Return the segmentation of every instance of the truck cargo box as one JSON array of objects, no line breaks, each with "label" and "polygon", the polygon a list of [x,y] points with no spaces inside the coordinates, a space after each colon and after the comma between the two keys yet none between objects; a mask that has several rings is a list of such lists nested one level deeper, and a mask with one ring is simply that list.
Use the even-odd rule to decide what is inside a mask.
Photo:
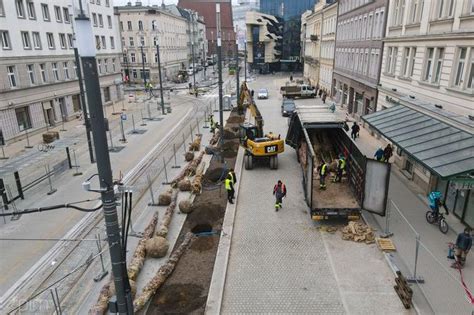
[{"label": "truck cargo box", "polygon": [[[296,113],[291,119],[286,140],[287,144],[295,148],[298,160],[302,168],[305,197],[307,203],[311,210],[312,219],[319,220],[340,217],[352,219],[358,219],[360,215],[360,209],[364,209],[380,215],[385,215],[385,209],[390,172],[390,164],[381,162],[368,158],[361,153],[356,144],[343,129],[345,117],[330,111],[327,106],[300,106],[296,105]],[[346,159],[346,170],[341,183],[332,182],[333,177],[330,173],[326,179],[327,190],[319,190],[319,174],[317,167],[322,159],[328,163],[330,170],[336,167],[335,162],[341,153]]]}]

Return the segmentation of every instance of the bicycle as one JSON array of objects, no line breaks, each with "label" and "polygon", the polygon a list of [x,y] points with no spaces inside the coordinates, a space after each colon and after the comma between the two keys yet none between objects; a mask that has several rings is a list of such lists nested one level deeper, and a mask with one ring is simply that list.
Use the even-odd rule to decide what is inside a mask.
[{"label": "bicycle", "polygon": [[[434,211],[430,210],[426,212],[426,220],[431,224],[438,224],[439,230],[444,234],[448,233],[449,227],[442,212],[439,212],[437,218],[435,216]],[[448,211],[447,213],[446,211],[446,215],[449,215]]]}]

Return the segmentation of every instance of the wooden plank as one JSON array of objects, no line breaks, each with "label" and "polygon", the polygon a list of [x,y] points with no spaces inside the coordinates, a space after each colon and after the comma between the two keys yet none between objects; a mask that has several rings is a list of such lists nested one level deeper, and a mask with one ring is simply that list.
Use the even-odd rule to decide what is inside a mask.
[{"label": "wooden plank", "polygon": [[376,241],[378,246],[380,250],[385,251],[396,251],[396,248],[392,241],[392,240],[384,238],[376,238]]}]

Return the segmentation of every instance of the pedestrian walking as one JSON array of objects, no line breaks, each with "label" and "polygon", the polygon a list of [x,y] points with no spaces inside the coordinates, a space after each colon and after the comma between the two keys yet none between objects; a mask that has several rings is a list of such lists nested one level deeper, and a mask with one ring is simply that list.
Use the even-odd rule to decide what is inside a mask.
[{"label": "pedestrian walking", "polygon": [[352,127],[350,128],[352,129],[351,136],[354,141],[357,138],[360,128],[358,124],[356,123],[358,122],[354,122]]},{"label": "pedestrian walking", "polygon": [[341,154],[339,157],[339,159],[337,165],[337,171],[335,179],[334,177],[334,182],[341,182],[343,173],[346,167],[346,163],[345,156]]},{"label": "pedestrian walking", "polygon": [[282,201],[284,197],[285,197],[287,192],[286,187],[282,182],[281,180],[278,180],[277,184],[274,186],[273,193],[276,199],[275,204],[275,211],[277,211],[282,208]]},{"label": "pedestrian walking", "polygon": [[319,89],[318,94],[319,97],[322,97],[322,89]]},{"label": "pedestrian walking", "polygon": [[229,204],[233,204],[234,194],[235,193],[233,181],[231,177],[231,176],[228,175],[225,180],[225,186],[228,196],[227,196]]},{"label": "pedestrian walking", "polygon": [[294,81],[293,80],[293,76],[291,74],[290,76],[290,82]]},{"label": "pedestrian walking", "polygon": [[384,161],[388,163],[390,158],[393,154],[393,149],[391,145],[389,144],[388,143],[386,147],[385,147],[383,155],[384,155]]},{"label": "pedestrian walking", "polygon": [[375,157],[377,161],[383,161],[384,155],[384,149],[383,151],[382,147],[379,147],[377,151],[375,152],[374,157]]},{"label": "pedestrian walking", "polygon": [[467,227],[466,227],[463,232],[458,235],[456,240],[455,247],[455,257],[456,261],[453,265],[452,267],[458,268],[460,269],[464,267],[467,255],[469,252],[472,246],[472,242],[471,229]]},{"label": "pedestrian walking", "polygon": [[323,160],[317,169],[319,173],[320,177],[320,188],[321,190],[325,190],[326,188],[325,179],[327,175],[328,167],[324,160]]}]

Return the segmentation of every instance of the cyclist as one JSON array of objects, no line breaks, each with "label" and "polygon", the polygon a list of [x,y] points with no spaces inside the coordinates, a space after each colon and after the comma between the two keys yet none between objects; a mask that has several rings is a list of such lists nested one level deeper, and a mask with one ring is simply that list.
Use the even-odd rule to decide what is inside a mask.
[{"label": "cyclist", "polygon": [[437,221],[439,212],[439,206],[442,205],[441,200],[442,195],[441,194],[439,191],[433,191],[428,195],[429,205],[432,210],[435,221]]}]

